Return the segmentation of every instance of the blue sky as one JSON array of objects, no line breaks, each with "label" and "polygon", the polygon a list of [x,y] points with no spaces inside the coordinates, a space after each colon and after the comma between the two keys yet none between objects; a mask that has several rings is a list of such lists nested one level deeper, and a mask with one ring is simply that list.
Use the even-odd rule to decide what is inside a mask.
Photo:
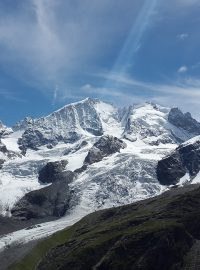
[{"label": "blue sky", "polygon": [[153,101],[163,105],[180,107],[184,111],[191,111],[194,116],[200,119],[199,107],[200,103],[200,35],[199,31],[200,19],[200,0],[92,0],[2,0],[0,4],[0,118],[4,123],[11,125],[26,116],[38,117],[49,113],[65,104],[79,100],[89,96],[103,99],[118,105],[124,105],[147,101]]}]

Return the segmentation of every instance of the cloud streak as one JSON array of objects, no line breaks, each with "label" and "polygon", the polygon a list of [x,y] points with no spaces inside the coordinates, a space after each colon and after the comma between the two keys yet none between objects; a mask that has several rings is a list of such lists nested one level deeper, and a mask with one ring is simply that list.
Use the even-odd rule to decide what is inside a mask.
[{"label": "cloud streak", "polygon": [[137,18],[133,21],[133,24],[131,29],[120,53],[114,66],[112,70],[112,72],[117,72],[126,73],[128,68],[130,68],[131,67],[129,66],[134,64],[134,55],[140,48],[141,44],[141,40],[144,34],[153,22],[152,16],[154,15],[156,7],[159,1],[158,0],[154,0],[150,1],[149,0],[145,0],[140,10],[139,11]]},{"label": "cloud streak", "polygon": [[[110,87],[107,88],[103,87],[96,87],[88,84],[81,88],[88,93],[93,93],[97,95],[100,93],[102,93],[110,99],[121,105],[122,102],[121,97],[126,104],[138,102],[147,101],[154,101],[163,105],[168,106],[178,106],[184,111],[190,111],[200,120],[199,108],[200,104],[200,80],[195,78],[191,77],[180,79],[175,80],[170,83],[158,83],[146,82],[131,78],[127,75],[125,75],[114,73],[106,74],[108,73],[100,73],[96,75],[104,78],[109,82]],[[114,88],[117,84],[118,88]]]}]

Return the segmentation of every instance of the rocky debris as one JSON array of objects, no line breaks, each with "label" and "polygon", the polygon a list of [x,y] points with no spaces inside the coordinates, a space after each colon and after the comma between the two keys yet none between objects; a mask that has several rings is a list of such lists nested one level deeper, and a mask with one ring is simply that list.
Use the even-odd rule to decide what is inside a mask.
[{"label": "rocky debris", "polygon": [[191,179],[191,180],[199,173],[200,169],[200,139],[194,142],[189,144],[185,143],[181,145],[170,155],[163,159],[158,162],[157,169],[157,177],[160,183],[164,185],[174,185],[178,183],[180,179],[181,178],[188,172]]},{"label": "rocky debris", "polygon": [[27,193],[23,198],[18,201],[11,211],[12,217],[15,219],[25,220],[34,219],[44,218],[53,216],[57,217],[61,217],[65,214],[69,207],[71,198],[74,192],[69,188],[69,183],[71,183],[75,175],[70,171],[68,173],[68,176],[66,172],[65,178],[60,181],[54,182],[51,185],[41,189]]},{"label": "rocky debris", "polygon": [[70,174],[69,171],[65,171],[65,168],[68,163],[68,161],[66,160],[62,160],[60,161],[52,162],[48,162],[39,172],[39,176],[38,178],[40,182],[45,183],[51,183],[59,181],[61,181],[67,177],[69,178]]},{"label": "rocky debris", "polygon": [[126,144],[121,140],[116,137],[111,136],[107,135],[108,136],[102,136],[93,146],[89,151],[88,154],[85,159],[84,163],[87,164],[93,164],[93,163],[101,161],[104,157],[111,155],[117,152],[120,152],[120,149],[124,149],[126,146]]},{"label": "rocky debris", "polygon": [[169,113],[168,117],[168,121],[172,124],[179,128],[181,128],[189,132],[194,134],[194,136],[200,134],[200,123],[193,118],[189,112],[185,113],[183,113],[177,108],[172,108]]}]

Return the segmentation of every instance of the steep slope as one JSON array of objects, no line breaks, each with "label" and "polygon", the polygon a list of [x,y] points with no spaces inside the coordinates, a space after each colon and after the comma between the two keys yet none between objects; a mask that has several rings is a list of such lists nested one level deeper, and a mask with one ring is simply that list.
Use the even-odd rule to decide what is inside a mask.
[{"label": "steep slope", "polygon": [[197,136],[180,145],[179,147],[168,156],[159,161],[157,167],[157,176],[160,183],[166,185],[176,184],[180,182],[182,183],[190,182],[194,183],[199,182],[200,178],[199,171],[200,173],[200,136]]},{"label": "steep slope", "polygon": [[[155,198],[121,207],[96,212],[85,217],[70,228],[60,232],[47,239],[42,242],[35,248],[21,261],[9,269],[36,269],[40,270],[73,269],[79,270],[102,269],[113,269],[155,270],[170,270],[193,269],[189,267],[194,263],[192,255],[196,254],[197,243],[200,238],[200,215],[199,211],[200,203],[200,187],[191,185],[183,188],[173,189],[162,195]],[[196,263],[199,258],[195,258]]]},{"label": "steep slope", "polygon": [[151,103],[146,103],[144,104],[130,107],[127,118],[125,124],[124,137],[130,140],[130,141],[134,141],[138,139],[142,140],[146,143],[151,145],[155,145],[171,143],[177,143],[185,141],[195,136],[200,133],[200,124],[190,116],[188,121],[188,114],[184,114],[178,110],[179,114],[181,114],[181,120],[177,115],[177,109],[171,109],[167,108]]},{"label": "steep slope", "polygon": [[54,112],[48,116],[33,120],[29,119],[17,124],[15,130],[17,126],[17,130],[26,128],[25,130],[20,140],[19,139],[20,148],[25,152],[27,148],[37,150],[39,146],[45,145],[49,145],[50,148],[55,145],[59,142],[72,143],[80,139],[84,136],[100,136],[111,128],[113,133],[113,129],[115,126],[120,129],[120,125],[117,118],[117,111],[114,107],[109,104],[104,103],[98,100],[88,98],[80,102],[73,103],[62,108]]}]

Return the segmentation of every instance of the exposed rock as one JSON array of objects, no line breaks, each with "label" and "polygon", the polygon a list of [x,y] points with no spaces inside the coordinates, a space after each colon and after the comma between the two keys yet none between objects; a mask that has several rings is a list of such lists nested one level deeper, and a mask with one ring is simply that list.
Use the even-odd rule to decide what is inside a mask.
[{"label": "exposed rock", "polygon": [[183,166],[182,162],[181,157],[178,151],[176,151],[171,155],[165,158],[158,162],[157,171],[157,177],[159,181],[162,185],[174,185],[178,183],[180,179],[180,178],[184,176],[186,172],[186,168]]},{"label": "exposed rock", "polygon": [[10,134],[13,132],[12,128],[10,128],[6,126],[0,121],[0,138],[1,138]]},{"label": "exposed rock", "polygon": [[34,119],[30,117],[25,117],[24,119],[16,123],[13,127],[13,129],[14,131],[25,130],[33,126],[34,122]]},{"label": "exposed rock", "polygon": [[86,170],[88,166],[87,164],[84,164],[82,167],[75,170],[74,173],[80,174]]},{"label": "exposed rock", "polygon": [[111,155],[117,152],[120,152],[120,149],[124,149],[126,146],[126,144],[121,140],[116,137],[110,136],[106,135],[108,136],[102,136],[93,146],[89,151],[88,154],[85,159],[84,163],[87,164],[93,164],[93,163],[101,161],[104,157]]},{"label": "exposed rock", "polygon": [[72,196],[73,192],[69,188],[69,183],[73,180],[74,174],[70,172],[66,172],[65,179],[62,179],[62,181],[58,181],[51,184],[51,185],[41,189],[27,193],[14,207],[11,211],[13,218],[23,220],[28,220],[34,218],[38,219],[39,218],[44,218],[50,216],[54,216],[58,217],[63,216],[69,207],[70,200]]},{"label": "exposed rock", "polygon": [[162,107],[155,104],[146,102],[145,104],[132,106],[129,107],[128,113],[126,116],[125,121],[123,120],[125,128],[124,127],[123,137],[128,140],[132,142],[136,141],[138,138],[147,144],[154,145],[158,145],[164,143],[176,143],[176,138],[172,135],[171,130],[168,129],[166,123],[166,117],[168,113],[167,109]]},{"label": "exposed rock", "polygon": [[19,141],[20,147],[24,154],[28,148],[35,150],[39,147],[43,145],[55,145],[59,142],[69,143],[73,143],[82,138],[83,131],[87,132],[96,136],[100,136],[103,134],[103,130],[101,120],[95,106],[99,101],[88,98],[80,102],[75,103],[65,106],[59,110],[45,117],[37,119],[33,119],[27,118],[21,122],[17,124],[14,128],[15,130],[24,129],[25,127],[25,131]]},{"label": "exposed rock", "polygon": [[68,161],[66,160],[62,160],[60,161],[52,162],[48,162],[39,172],[39,181],[43,183],[51,183],[59,181],[61,181],[66,178],[67,175],[69,178],[69,172],[64,171],[65,168],[68,163]]},{"label": "exposed rock", "polygon": [[48,140],[48,139],[44,137],[44,133],[43,135],[39,130],[31,128],[28,128],[23,134],[21,138],[19,138],[18,143],[20,147],[19,148],[23,151],[21,152],[26,153],[27,148],[29,148],[33,150],[38,150],[38,147],[42,146],[40,145],[50,144],[54,144],[54,146],[57,142],[52,140]]},{"label": "exposed rock", "polygon": [[181,128],[189,132],[194,134],[195,135],[199,135],[200,133],[200,123],[196,121],[196,120],[192,118],[191,114],[189,112],[185,113],[185,114],[181,112],[178,108],[172,108],[169,113],[168,117],[168,121],[172,124],[179,128]]},{"label": "exposed rock", "polygon": [[3,165],[5,161],[4,159],[0,159],[0,169],[4,168],[3,167]]},{"label": "exposed rock", "polygon": [[157,169],[157,176],[160,183],[164,185],[169,185],[173,184],[173,185],[178,183],[181,177],[182,177],[188,172],[191,179],[192,179],[199,173],[200,169],[200,140],[197,136],[197,140],[193,142],[185,143],[181,145],[170,155],[163,159],[158,162]]}]

